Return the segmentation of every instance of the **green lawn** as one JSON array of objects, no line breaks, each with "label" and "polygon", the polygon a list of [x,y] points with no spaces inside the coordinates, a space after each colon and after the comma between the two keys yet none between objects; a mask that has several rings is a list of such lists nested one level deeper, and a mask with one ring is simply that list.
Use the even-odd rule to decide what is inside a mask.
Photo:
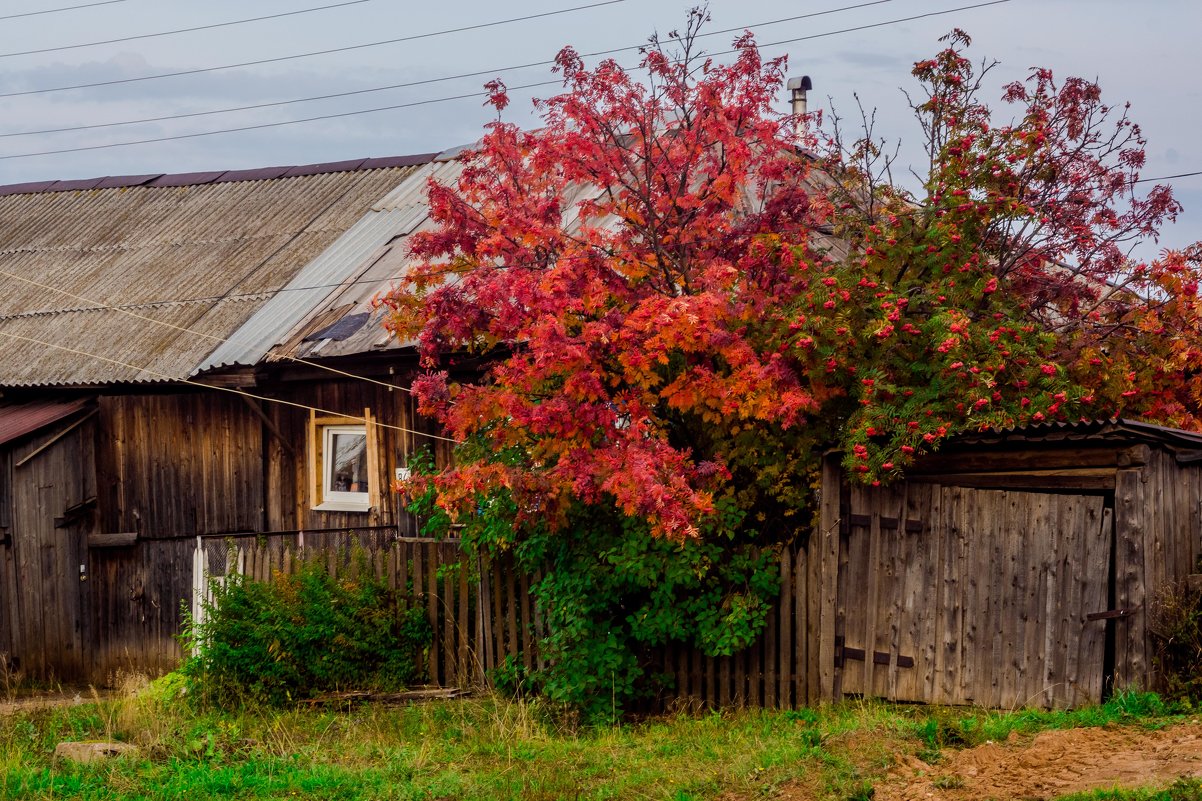
[{"label": "green lawn", "polygon": [[[347,711],[280,710],[196,711],[166,693],[145,691],[135,696],[0,717],[0,799],[254,799],[307,797],[337,799],[701,799],[772,799],[781,787],[800,785],[816,798],[864,798],[898,754],[914,754],[936,763],[940,749],[1004,739],[1013,731],[1025,736],[1044,729],[1119,723],[1157,727],[1171,724],[1181,716],[1150,695],[1126,695],[1102,707],[1070,712],[1012,714],[857,703],[793,712],[746,711],[674,716],[611,728],[574,730],[544,705],[485,697],[392,708],[367,706]],[[143,755],[87,767],[54,761],[52,751],[59,741],[115,738],[140,745]],[[1136,794],[1081,797],[1197,801],[1195,795]]]}]

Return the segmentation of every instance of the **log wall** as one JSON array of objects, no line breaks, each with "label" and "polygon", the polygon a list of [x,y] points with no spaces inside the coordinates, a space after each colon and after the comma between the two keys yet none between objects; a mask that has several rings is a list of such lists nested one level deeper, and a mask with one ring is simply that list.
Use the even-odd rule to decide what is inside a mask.
[{"label": "log wall", "polygon": [[[650,667],[671,677],[672,692],[657,704],[791,706],[852,694],[923,702],[1063,706],[1099,700],[1109,679],[1118,687],[1156,687],[1147,609],[1159,589],[1193,571],[1202,550],[1202,466],[1180,463],[1164,448],[1128,444],[1077,446],[1027,444],[1007,451],[940,454],[903,484],[887,489],[847,489],[834,459],[825,464],[819,525],[807,541],[780,551],[781,595],[759,643],[733,658],[712,658],[682,647],[663,648]],[[94,418],[67,421],[0,450],[0,654],[18,656],[27,674],[106,683],[120,670],[160,672],[178,663],[182,606],[193,597],[196,539],[237,542],[253,576],[289,569],[289,549],[367,549],[382,571],[424,604],[438,639],[427,668],[438,683],[475,682],[510,656],[538,668],[537,640],[542,624],[530,591],[532,581],[503,560],[468,563],[452,544],[415,540],[415,524],[388,490],[394,469],[427,443],[445,465],[450,444],[423,436],[434,431],[403,390],[348,380],[279,384],[273,391],[283,399],[345,415],[370,414],[381,422],[377,476],[385,501],[368,513],[314,511],[308,493],[308,412],[279,404],[254,405],[220,392],[101,397]]]}]

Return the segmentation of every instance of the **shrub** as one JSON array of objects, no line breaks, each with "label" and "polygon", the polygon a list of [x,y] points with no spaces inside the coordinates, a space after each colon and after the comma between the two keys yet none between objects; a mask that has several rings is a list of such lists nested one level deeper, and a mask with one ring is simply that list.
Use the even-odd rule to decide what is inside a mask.
[{"label": "shrub", "polygon": [[1166,586],[1158,593],[1151,607],[1149,623],[1156,640],[1154,664],[1163,682],[1166,695],[1176,699],[1202,699],[1202,642],[1202,586],[1185,583],[1174,583]]},{"label": "shrub", "polygon": [[[671,685],[672,677],[659,673],[663,647],[674,643],[696,648],[708,656],[730,656],[752,645],[763,632],[770,608],[780,589],[773,539],[761,536],[730,497],[715,500],[716,511],[693,537],[675,540],[653,535],[648,521],[622,513],[608,498],[595,504],[571,503],[561,529],[554,530],[542,520],[522,520],[512,494],[504,488],[481,492],[474,513],[459,520],[463,549],[496,557],[509,555],[516,570],[533,578],[529,588],[543,625],[537,643],[541,668],[527,671],[518,658],[507,659],[489,675],[499,691],[516,694],[536,692],[590,724],[612,723],[638,701],[653,698]],[[437,504],[437,487],[427,480],[408,508],[424,521],[422,534],[437,537],[449,535],[451,520]],[[426,478],[436,473],[432,453],[423,450],[409,459],[415,475]],[[506,452],[492,454],[500,461],[511,457]]]},{"label": "shrub", "polygon": [[216,586],[203,623],[185,626],[185,645],[197,651],[181,668],[192,697],[223,706],[253,700],[279,705],[329,691],[349,689],[398,689],[421,678],[420,657],[431,641],[432,632],[422,610],[402,603],[396,592],[374,577],[338,578],[316,563],[307,563],[295,575],[276,574],[270,582],[257,582],[235,574]]}]

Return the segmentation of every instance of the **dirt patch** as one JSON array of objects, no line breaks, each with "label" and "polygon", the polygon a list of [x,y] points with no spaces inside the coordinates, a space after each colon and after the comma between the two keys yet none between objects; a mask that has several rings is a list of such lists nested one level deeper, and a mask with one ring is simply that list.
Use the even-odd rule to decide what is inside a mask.
[{"label": "dirt patch", "polygon": [[1028,742],[991,743],[961,751],[946,751],[940,763],[932,766],[914,757],[903,757],[876,788],[876,801],[911,801],[928,798],[943,801],[982,801],[986,799],[1049,799],[1067,794],[1108,788],[1161,787],[1183,777],[1202,777],[1202,725],[1191,724],[1155,731],[1127,727],[1087,728],[1043,732]]},{"label": "dirt patch", "polygon": [[9,716],[17,713],[55,707],[70,706],[111,698],[114,694],[110,692],[98,692],[94,693],[90,690],[76,691],[72,690],[63,692],[24,696],[6,699],[0,698],[0,716]]}]

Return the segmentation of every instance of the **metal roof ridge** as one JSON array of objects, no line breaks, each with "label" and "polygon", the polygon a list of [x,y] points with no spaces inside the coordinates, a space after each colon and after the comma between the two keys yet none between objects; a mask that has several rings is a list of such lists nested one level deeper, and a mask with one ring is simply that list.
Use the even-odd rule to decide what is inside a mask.
[{"label": "metal roof ridge", "polygon": [[78,191],[93,189],[119,189],[137,187],[181,187],[253,180],[265,180],[367,170],[415,166],[431,162],[441,154],[435,152],[399,156],[355,159],[343,161],[234,170],[201,171],[100,177],[87,179],[52,180],[32,181],[0,185],[0,196]]}]

